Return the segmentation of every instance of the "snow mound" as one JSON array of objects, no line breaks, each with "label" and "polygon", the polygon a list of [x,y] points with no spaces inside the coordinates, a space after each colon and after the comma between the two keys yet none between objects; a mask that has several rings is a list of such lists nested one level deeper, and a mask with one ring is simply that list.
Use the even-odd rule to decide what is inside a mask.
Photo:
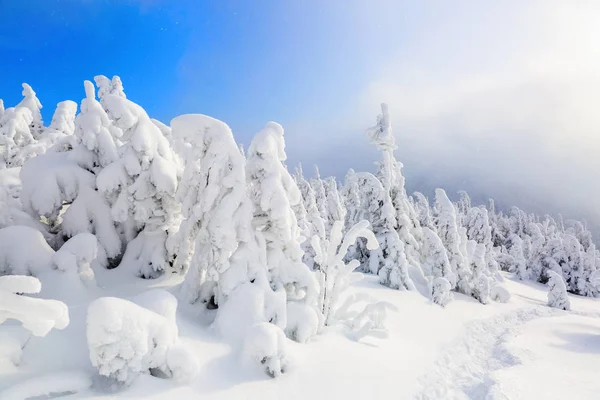
[{"label": "snow mound", "polygon": [[51,259],[54,252],[46,242],[43,236],[40,232],[33,228],[25,226],[12,226],[6,228],[0,229],[0,274],[15,275],[36,275],[48,268]]}]

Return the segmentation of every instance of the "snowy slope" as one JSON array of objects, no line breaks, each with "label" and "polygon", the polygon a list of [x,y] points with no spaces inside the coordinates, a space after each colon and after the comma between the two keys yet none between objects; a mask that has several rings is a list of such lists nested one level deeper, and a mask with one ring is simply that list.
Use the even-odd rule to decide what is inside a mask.
[{"label": "snowy slope", "polygon": [[[3,363],[0,368],[0,399],[7,399],[41,395],[46,384],[50,392],[66,394],[74,392],[69,398],[104,399],[125,398],[168,399],[296,399],[349,398],[494,399],[572,398],[593,399],[600,390],[600,382],[595,378],[600,348],[600,301],[571,295],[572,311],[567,313],[545,306],[547,293],[543,285],[514,281],[507,275],[506,286],[512,294],[510,302],[482,305],[474,299],[459,295],[444,309],[413,292],[390,290],[379,285],[374,277],[369,277],[355,285],[352,290],[366,292],[380,299],[392,302],[400,310],[388,316],[389,339],[367,338],[358,343],[349,339],[340,331],[330,331],[305,344],[290,343],[294,367],[279,379],[270,379],[264,373],[246,367],[227,345],[223,344],[209,326],[212,316],[210,311],[199,313],[198,308],[180,305],[178,320],[181,340],[199,358],[201,369],[198,376],[190,385],[179,385],[173,381],[143,376],[126,390],[110,394],[87,389],[95,379],[85,343],[85,304],[70,304],[71,324],[65,331],[54,331],[44,338],[32,338],[24,352],[19,369]],[[135,295],[150,285],[168,287],[179,283],[175,278],[156,281],[127,280],[115,271],[105,271],[97,277],[100,285],[112,281],[110,292],[99,289],[103,296],[118,292],[125,297]],[[0,339],[16,332],[16,326],[6,323],[0,326]]]}]

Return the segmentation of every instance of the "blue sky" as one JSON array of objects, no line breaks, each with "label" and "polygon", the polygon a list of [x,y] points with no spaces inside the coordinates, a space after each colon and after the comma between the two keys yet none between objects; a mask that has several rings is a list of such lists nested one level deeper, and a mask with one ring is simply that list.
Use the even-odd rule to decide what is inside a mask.
[{"label": "blue sky", "polygon": [[434,187],[444,187],[451,195],[458,189],[468,189],[480,202],[491,196],[505,204],[513,204],[540,212],[562,212],[600,222],[600,211],[596,199],[600,197],[600,115],[597,111],[600,99],[600,2],[589,0],[490,0],[423,1],[409,0],[199,1],[135,0],[0,0],[0,96],[8,107],[19,102],[22,82],[31,84],[44,106],[43,115],[48,123],[57,102],[68,99],[79,102],[83,96],[83,81],[99,74],[121,76],[128,97],[143,106],[151,116],[166,122],[182,113],[205,113],[229,123],[238,141],[245,143],[271,119],[285,126],[289,164],[320,165],[323,174],[342,177],[347,169],[372,170],[377,154],[364,135],[365,128],[374,122],[380,102],[388,102],[399,147],[397,154],[404,164],[408,190],[422,190],[429,194]]},{"label": "blue sky", "polygon": [[20,97],[20,82],[29,82],[44,105],[44,117],[49,120],[55,104],[64,99],[81,100],[83,93],[82,81],[98,74],[121,76],[128,96],[145,107],[152,116],[167,122],[178,114],[192,112],[205,113],[227,121],[235,131],[251,134],[272,118],[283,123],[305,115],[328,115],[328,108],[357,92],[375,66],[370,60],[382,43],[373,41],[377,28],[376,20],[366,31],[363,16],[356,11],[362,7],[357,1],[352,9],[345,9],[354,2],[339,1],[325,2],[314,0],[293,2],[281,1],[145,1],[1,0],[0,49],[2,53],[0,94],[7,105],[16,104]]}]

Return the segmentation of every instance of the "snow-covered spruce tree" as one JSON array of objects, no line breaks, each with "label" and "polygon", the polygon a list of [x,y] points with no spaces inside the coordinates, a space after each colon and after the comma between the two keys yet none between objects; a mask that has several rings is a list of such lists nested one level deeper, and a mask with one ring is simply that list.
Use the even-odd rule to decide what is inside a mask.
[{"label": "snow-covered spruce tree", "polygon": [[42,105],[32,88],[26,83],[21,84],[23,88],[22,95],[24,96],[23,100],[14,108],[25,107],[31,111],[32,119],[30,126],[31,133],[34,138],[38,139],[42,132],[44,128],[41,113]]},{"label": "snow-covered spruce tree", "polygon": [[441,277],[445,278],[454,288],[456,285],[456,275],[453,271],[450,264],[447,253],[439,236],[431,229],[424,227],[423,229],[423,241],[422,246],[423,262],[422,266],[425,276],[436,278]]},{"label": "snow-covered spruce tree", "polygon": [[[182,203],[182,220],[178,230],[168,239],[168,246],[171,253],[176,255],[174,270],[187,272],[181,290],[185,299],[193,304],[198,300],[212,304],[221,304],[238,285],[256,278],[251,268],[256,268],[257,250],[250,224],[252,210],[249,206],[246,190],[245,161],[239,150],[229,127],[219,120],[200,114],[190,114],[177,117],[171,121],[174,137],[188,145],[190,151],[186,155],[184,172],[176,194],[176,200]],[[233,252],[246,250],[245,260],[240,260],[241,252],[235,261],[247,263],[245,267],[232,265]],[[252,246],[252,254],[248,254],[248,246]]]},{"label": "snow-covered spruce tree", "polygon": [[120,140],[123,144],[119,148],[119,157],[104,168],[98,175],[98,188],[106,197],[111,199],[111,215],[123,230],[128,244],[121,263],[138,275],[147,278],[156,277],[168,269],[173,260],[165,245],[168,230],[176,226],[180,207],[174,198],[177,187],[177,166],[174,155],[169,143],[160,130],[150,119],[144,109],[113,90],[110,94],[104,94],[102,101],[114,126],[123,131]]},{"label": "snow-covered spruce tree", "polygon": [[85,81],[86,97],[82,102],[81,112],[77,119],[75,132],[72,143],[61,151],[50,152],[28,160],[21,170],[20,175],[23,185],[21,193],[21,200],[24,210],[37,219],[43,217],[57,237],[54,247],[59,247],[66,238],[85,232],[95,234],[100,245],[98,251],[98,262],[103,265],[107,264],[107,258],[112,261],[118,261],[122,250],[122,244],[110,214],[110,209],[106,198],[96,190],[96,173],[109,161],[117,158],[116,150],[105,128],[109,121],[101,106],[94,98],[94,88],[90,81]]},{"label": "snow-covered spruce tree", "polygon": [[19,167],[28,159],[44,151],[37,146],[37,142],[31,133],[32,115],[30,110],[25,107],[18,107],[16,108],[10,108],[6,109],[0,121],[0,167],[4,168]]},{"label": "snow-covered spruce tree", "polygon": [[539,225],[535,223],[529,223],[529,231],[531,232],[531,236],[529,248],[526,263],[530,269],[530,279],[538,281],[542,280],[543,263],[545,258],[544,251],[546,239],[543,235]]},{"label": "snow-covered spruce tree", "polygon": [[[297,312],[300,308],[305,314],[312,313],[316,318],[318,289],[315,276],[302,261],[303,254],[300,243],[300,232],[292,207],[301,201],[301,193],[283,163],[286,159],[283,127],[275,122],[269,122],[253,139],[248,149],[247,158],[247,176],[251,198],[253,202],[253,222],[258,232],[258,242],[264,246],[271,285],[274,290],[285,289],[288,305],[288,315],[291,302]],[[296,325],[311,323],[308,319],[304,319]],[[296,330],[306,328],[297,325]]]},{"label": "snow-covered spruce tree", "polygon": [[489,303],[490,299],[490,279],[488,276],[488,272],[485,257],[485,247],[484,245],[473,240],[471,240],[467,243],[470,266],[472,272],[471,287],[470,286],[471,295],[483,304]]},{"label": "snow-covered spruce tree", "polygon": [[[488,211],[483,207],[475,207],[468,209],[467,213],[463,215],[464,226],[467,226],[467,236],[469,240],[474,240],[479,244],[483,244],[486,250],[485,255],[485,260],[490,273],[493,275],[497,272],[498,268],[497,261],[496,263],[492,239],[492,231],[488,216]],[[470,204],[470,199],[468,200],[462,199],[463,202]]]},{"label": "snow-covered spruce tree", "polygon": [[1,120],[4,114],[5,110],[5,108],[4,103],[2,99],[0,99],[0,118]]},{"label": "snow-covered spruce tree", "polygon": [[456,202],[457,215],[460,225],[464,226],[468,225],[469,218],[468,214],[472,208],[472,202],[470,197],[466,191],[462,190],[458,191],[459,199],[457,203]]},{"label": "snow-covered spruce tree", "polygon": [[553,271],[547,271],[548,279],[548,306],[564,310],[570,310],[570,301],[567,294],[566,286],[562,277],[557,273]]},{"label": "snow-covered spruce tree", "polygon": [[[358,184],[357,175],[353,169],[349,169],[345,178],[345,182],[340,191],[340,195],[346,211],[345,220],[345,228],[348,229],[355,224],[362,220],[364,212],[361,207],[360,190]],[[366,264],[366,260],[368,256],[366,246],[364,239],[359,237],[355,243],[351,245],[347,252],[345,260],[348,262],[355,259],[359,261],[359,264]]]},{"label": "snow-covered spruce tree", "polygon": [[527,262],[525,257],[524,244],[525,243],[517,234],[512,234],[509,238],[511,245],[509,249],[508,253],[513,259],[514,267],[516,275],[518,276],[520,280],[526,280],[530,279],[530,271],[527,267]]},{"label": "snow-covered spruce tree", "polygon": [[431,298],[434,303],[444,307],[452,300],[451,285],[446,278],[442,277],[434,278],[431,284]]},{"label": "snow-covered spruce tree", "polygon": [[74,101],[67,100],[58,103],[55,112],[54,112],[50,126],[50,128],[54,130],[62,133],[65,135],[73,135],[75,128],[75,118],[77,110],[77,105]]},{"label": "snow-covered spruce tree", "polygon": [[346,175],[344,184],[340,190],[340,195],[346,211],[345,218],[345,227],[349,228],[360,221],[362,218],[362,213],[360,201],[360,189],[356,177],[356,172],[350,168]]},{"label": "snow-covered spruce tree", "polygon": [[591,297],[600,297],[600,272],[598,272],[598,267],[600,260],[595,244],[591,243],[584,254],[584,269],[585,285],[582,294]]},{"label": "snow-covered spruce tree", "polygon": [[585,285],[586,281],[584,267],[584,254],[582,246],[575,236],[571,234],[566,233],[562,235],[562,242],[567,261],[562,265],[563,273],[562,275],[565,279],[568,291],[577,294],[581,294],[585,289]]},{"label": "snow-covered spruce tree", "polygon": [[449,199],[443,189],[436,189],[435,194],[434,223],[437,229],[437,232],[443,244],[447,251],[452,272],[456,275],[456,281],[451,283],[459,292],[470,295],[470,287],[471,273],[468,268],[465,255],[460,252],[460,239],[455,207]]},{"label": "snow-covered spruce tree", "polygon": [[394,151],[397,147],[392,132],[391,122],[387,104],[381,103],[381,113],[377,117],[377,124],[367,130],[367,134],[370,140],[382,153],[382,160],[379,166],[378,176],[384,188],[387,192],[395,212],[395,217],[396,221],[394,226],[406,250],[406,255],[409,261],[414,265],[418,265],[418,261],[419,247],[418,242],[415,238],[420,236],[417,216],[408,199],[405,188],[405,181],[402,171],[403,165],[394,157]]},{"label": "snow-covered spruce tree", "polygon": [[[301,245],[304,252],[303,261],[311,270],[317,270],[319,267],[315,260],[315,253],[313,248],[310,244],[310,238],[315,235],[322,239],[326,238],[325,227],[325,223],[321,215],[317,206],[314,189],[304,177],[301,166],[299,166],[296,171],[294,178],[301,194],[303,207],[297,206],[296,214],[301,233],[307,239]],[[306,220],[307,226],[301,225],[301,220],[303,216]],[[308,227],[308,236],[304,235]],[[302,213],[303,209],[306,214],[305,218]],[[302,215],[298,218],[298,214]]]},{"label": "snow-covered spruce tree", "polygon": [[120,78],[120,77],[116,75],[112,77],[111,84],[111,94],[114,95],[124,98],[126,98],[122,82]]},{"label": "snow-covered spruce tree", "polygon": [[[324,183],[320,175],[319,168],[315,164],[315,177],[309,180],[309,182],[314,191],[316,203],[322,219],[323,219],[326,225],[330,223],[327,216],[327,197],[325,188]],[[331,229],[331,226],[325,226],[327,230]]]},{"label": "snow-covered spruce tree", "polygon": [[326,194],[328,226],[333,227],[333,224],[337,221],[345,222],[346,210],[342,202],[335,178],[333,177],[329,177],[324,180],[324,186]]},{"label": "snow-covered spruce tree", "polygon": [[414,192],[415,203],[415,207],[420,226],[423,227],[427,227],[431,229],[435,229],[434,223],[432,218],[430,205],[428,199],[423,194],[419,192]]},{"label": "snow-covered spruce tree", "polygon": [[368,264],[363,264],[363,271],[379,275],[381,284],[400,289],[414,290],[414,285],[408,273],[410,260],[405,261],[406,257],[404,246],[395,228],[396,219],[395,212],[388,193],[383,187],[380,181],[373,175],[369,173],[357,173],[357,180],[361,192],[361,204],[363,205],[366,219],[371,223],[373,232],[378,240],[379,247],[369,252]]}]

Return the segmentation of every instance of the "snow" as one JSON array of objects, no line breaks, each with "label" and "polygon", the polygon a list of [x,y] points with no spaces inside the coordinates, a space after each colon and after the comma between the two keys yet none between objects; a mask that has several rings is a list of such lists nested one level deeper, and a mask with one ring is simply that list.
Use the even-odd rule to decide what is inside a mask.
[{"label": "snow", "polygon": [[[562,382],[568,382],[574,398],[593,399],[599,388],[594,377],[596,373],[597,355],[592,352],[584,356],[583,346],[593,349],[593,333],[600,323],[600,301],[573,295],[571,313],[545,307],[547,290],[543,285],[520,281],[505,274],[505,288],[513,295],[508,303],[481,304],[474,299],[459,294],[444,308],[438,307],[415,292],[390,290],[379,285],[375,276],[369,276],[351,286],[350,293],[364,292],[373,297],[396,305],[397,311],[388,313],[386,322],[388,339],[366,337],[358,344],[349,338],[350,332],[336,327],[302,345],[286,341],[287,352],[294,368],[275,381],[270,380],[262,364],[253,363],[250,369],[240,361],[240,354],[232,351],[229,346],[216,342],[215,333],[203,322],[207,317],[179,310],[177,314],[180,342],[198,359],[198,375],[188,384],[175,384],[158,378],[142,376],[128,388],[119,393],[118,398],[142,397],[147,399],[186,398],[231,399],[277,399],[283,395],[291,399],[320,398],[389,398],[391,392],[398,398],[424,398],[438,389],[424,390],[425,385],[433,388],[448,387],[444,393],[455,393],[458,399],[468,397],[469,387],[480,386],[481,393],[504,393],[509,398],[531,398],[536,393],[544,393],[548,399],[559,399],[566,392]],[[23,362],[34,374],[15,374],[7,367],[0,367],[0,390],[49,373],[59,373],[75,377],[88,370],[86,357],[67,351],[74,343],[68,337],[63,339],[51,332],[43,341],[46,350],[40,353],[24,351]],[[75,386],[79,398],[102,400],[116,396]],[[530,354],[515,365],[502,361],[505,347],[517,354]],[[85,320],[85,315],[76,313],[70,324],[76,326]],[[561,333],[572,335],[568,345],[558,348],[553,344],[566,342]],[[60,369],[56,370],[56,354],[63,353]],[[179,278],[160,283],[169,286],[177,285]],[[121,293],[127,292],[130,283],[122,283]],[[566,363],[573,368],[555,367]],[[71,336],[79,332],[66,330]],[[562,323],[555,328],[554,324],[562,319]],[[1,324],[0,332],[7,328]]]},{"label": "snow", "polygon": [[[102,297],[92,302],[88,308],[87,323],[87,338],[92,366],[97,368],[100,375],[113,379],[120,384],[130,385],[140,373],[151,373],[155,374],[159,371],[167,376],[172,376],[174,372],[178,380],[189,380],[197,368],[192,355],[188,354],[184,348],[177,347],[172,351],[176,352],[169,356],[172,346],[176,345],[178,338],[178,332],[176,321],[125,300],[111,297]],[[150,304],[172,317],[172,299],[164,295],[157,297],[161,300],[155,300]],[[136,299],[142,303],[150,303],[147,296]]]},{"label": "snow", "polygon": [[61,301],[33,298],[20,294],[35,294],[40,292],[41,288],[41,284],[38,279],[30,276],[13,275],[11,276],[0,276],[0,324],[9,319],[14,319],[22,322],[24,328],[30,331],[33,335],[43,337],[53,328],[60,329],[64,329],[69,323],[68,307]]},{"label": "snow", "polygon": [[514,206],[508,213],[474,204],[464,191],[454,204],[443,189],[436,189],[433,207],[422,193],[407,196],[402,163],[395,158],[396,142],[387,105],[383,104],[375,126],[367,130],[368,138],[382,154],[375,173],[349,171],[340,190],[335,176],[305,179],[300,166],[294,178],[289,174],[283,127],[272,121],[256,134],[246,153],[225,122],[194,113],[174,118],[168,126],[150,117],[142,107],[126,97],[120,77],[97,75],[98,99],[92,81],[84,81],[85,96],[78,115],[76,102],[59,102],[50,126],[44,126],[36,93],[24,83],[22,103],[0,112],[0,398],[204,398],[213,399],[336,398],[503,399],[525,396],[596,398],[597,332],[600,316],[600,255],[584,222],[532,215]]}]

